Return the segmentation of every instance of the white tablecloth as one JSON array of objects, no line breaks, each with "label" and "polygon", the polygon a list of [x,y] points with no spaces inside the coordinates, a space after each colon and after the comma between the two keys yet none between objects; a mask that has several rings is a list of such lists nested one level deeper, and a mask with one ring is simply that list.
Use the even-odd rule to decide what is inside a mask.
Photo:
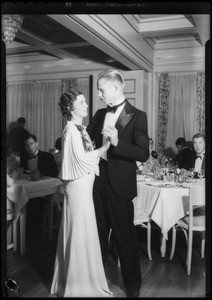
[{"label": "white tablecloth", "polygon": [[134,223],[139,225],[139,215],[145,215],[150,216],[153,221],[161,228],[161,232],[166,239],[168,238],[168,232],[173,225],[180,219],[185,216],[188,212],[188,206],[189,202],[188,199],[189,191],[186,187],[191,187],[191,193],[193,193],[193,198],[196,205],[205,205],[205,184],[196,182],[197,183],[184,183],[183,185],[184,187],[178,187],[175,183],[171,184],[155,181],[156,182],[151,182],[137,181],[138,196],[133,199],[134,206],[135,218]]},{"label": "white tablecloth", "polygon": [[11,187],[7,187],[7,198],[14,203],[15,211],[15,216],[17,222],[21,209],[25,206],[29,199],[43,196],[55,193],[58,187],[58,186],[62,185],[62,181],[57,178],[42,178],[38,181],[35,181],[19,180],[12,186]]}]

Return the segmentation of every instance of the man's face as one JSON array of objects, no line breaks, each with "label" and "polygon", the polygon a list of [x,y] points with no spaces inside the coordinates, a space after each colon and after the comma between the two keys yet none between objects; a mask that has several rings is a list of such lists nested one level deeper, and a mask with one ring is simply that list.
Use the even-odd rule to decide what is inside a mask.
[{"label": "man's face", "polygon": [[20,125],[18,126],[24,128],[25,127],[25,123],[21,123],[17,124]]},{"label": "man's face", "polygon": [[116,85],[114,81],[105,79],[106,78],[101,78],[98,82],[97,86],[98,92],[98,97],[107,105],[114,105],[116,101],[117,91]]},{"label": "man's face", "polygon": [[34,139],[33,138],[29,138],[26,142],[25,140],[25,148],[27,152],[30,156],[33,156],[36,152],[38,148],[38,143],[34,141]]},{"label": "man's face", "polygon": [[203,137],[197,137],[199,138],[194,138],[193,142],[193,146],[195,151],[198,155],[202,154],[205,150],[205,141]]}]

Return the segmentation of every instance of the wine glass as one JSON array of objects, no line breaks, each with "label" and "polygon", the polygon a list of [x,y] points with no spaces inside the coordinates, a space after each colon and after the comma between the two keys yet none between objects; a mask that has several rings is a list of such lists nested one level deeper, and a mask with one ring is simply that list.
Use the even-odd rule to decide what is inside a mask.
[{"label": "wine glass", "polygon": [[198,170],[197,174],[200,179],[200,182],[202,182],[202,180],[205,176],[205,171],[203,170]]}]

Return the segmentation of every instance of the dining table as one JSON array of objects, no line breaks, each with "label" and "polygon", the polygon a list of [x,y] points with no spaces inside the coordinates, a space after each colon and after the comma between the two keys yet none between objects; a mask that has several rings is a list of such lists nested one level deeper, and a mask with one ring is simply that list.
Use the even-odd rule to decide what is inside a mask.
[{"label": "dining table", "polygon": [[189,188],[193,195],[193,201],[196,208],[205,205],[205,180],[194,180],[191,182],[177,183],[179,182],[169,182],[161,180],[155,180],[153,176],[146,176],[137,174],[137,196],[133,199],[134,209],[134,224],[139,225],[139,215],[142,221],[144,215],[148,216],[153,221],[161,228],[161,242],[160,249],[162,257],[165,257],[166,251],[166,242],[168,239],[168,233],[174,224],[186,215],[188,214],[189,206]]},{"label": "dining table", "polygon": [[48,199],[48,238],[51,242],[52,238],[52,229],[51,231],[53,220],[53,203],[58,194],[62,191],[61,186],[63,185],[62,181],[58,178],[48,177],[42,177],[37,181],[22,179],[18,179],[15,184],[10,187],[7,187],[7,201],[11,201],[14,207],[15,213],[15,221],[20,223],[20,227],[17,226],[17,228],[20,228],[20,254],[25,256],[25,252],[26,226],[26,206],[30,199],[33,199],[30,201],[36,201],[36,197],[43,197],[48,195],[52,195]]}]

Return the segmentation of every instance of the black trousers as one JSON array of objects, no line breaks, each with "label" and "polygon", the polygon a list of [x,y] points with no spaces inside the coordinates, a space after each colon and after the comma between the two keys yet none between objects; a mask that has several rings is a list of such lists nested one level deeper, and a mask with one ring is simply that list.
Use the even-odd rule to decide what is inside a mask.
[{"label": "black trousers", "polygon": [[101,247],[101,248],[104,265],[106,263],[108,251],[108,234],[111,227],[117,248],[118,254],[120,261],[123,280],[127,291],[139,290],[142,281],[141,276],[139,254],[135,227],[133,222],[134,216],[134,209],[132,199],[121,199],[112,188],[108,179],[107,161],[101,160],[100,163],[100,177],[96,176],[93,193],[94,199],[94,203]]}]

